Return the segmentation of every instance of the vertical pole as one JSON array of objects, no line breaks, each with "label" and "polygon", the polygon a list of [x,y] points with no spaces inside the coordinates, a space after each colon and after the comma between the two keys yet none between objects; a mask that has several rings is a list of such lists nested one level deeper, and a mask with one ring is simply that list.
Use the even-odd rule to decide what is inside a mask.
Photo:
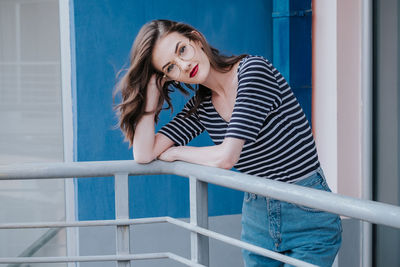
[{"label": "vertical pole", "polygon": [[[208,183],[197,180],[196,177],[189,177],[190,185],[190,223],[200,227],[208,229]],[[205,266],[209,266],[209,238],[193,231],[191,234],[191,259],[197,263],[201,264]]]},{"label": "vertical pole", "polygon": [[[68,0],[59,0],[60,41],[61,79],[62,103],[62,115],[64,143],[64,162],[74,162],[74,140],[72,100],[72,82],[71,75],[72,71],[71,54],[71,44],[70,29],[72,21],[70,19],[70,14],[72,13],[73,9],[72,3]],[[76,202],[75,185],[75,178],[65,179],[65,214],[67,223],[68,222],[77,220],[75,215],[77,200]],[[79,249],[79,228],[75,227],[67,227],[66,232],[67,256],[77,256]],[[71,262],[66,265],[69,267],[80,267],[80,262]]]},{"label": "vertical pole", "polygon": [[[372,129],[373,120],[372,89],[372,82],[373,72],[372,68],[373,48],[373,13],[372,0],[366,0],[361,2],[362,13],[361,11],[362,20],[361,24],[362,29],[361,42],[362,49],[361,62],[362,67],[361,71],[362,109],[362,198],[368,200],[372,199],[372,177],[373,167],[372,148],[373,144]],[[362,266],[367,267],[372,266],[372,225],[367,222],[361,222],[361,261]]]},{"label": "vertical pole", "polygon": [[[128,179],[128,174],[125,173],[121,174],[115,174],[115,204],[116,220],[129,219],[129,201],[128,194],[129,196]],[[130,254],[130,240],[129,225],[117,225],[116,228],[116,255],[126,255]],[[119,267],[130,267],[130,260],[126,261],[117,261],[116,266]]]}]

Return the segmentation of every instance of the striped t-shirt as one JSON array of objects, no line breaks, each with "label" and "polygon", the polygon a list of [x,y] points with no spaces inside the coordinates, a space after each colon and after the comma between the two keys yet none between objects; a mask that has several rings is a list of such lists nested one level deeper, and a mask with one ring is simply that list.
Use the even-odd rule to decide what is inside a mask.
[{"label": "striped t-shirt", "polygon": [[240,61],[238,69],[238,84],[236,100],[230,121],[226,122],[218,113],[211,102],[211,94],[201,103],[195,113],[188,117],[185,116],[194,104],[194,97],[189,100],[181,112],[176,115],[173,120],[161,128],[160,132],[172,140],[178,145],[185,145],[191,140],[206,130],[215,144],[221,144],[226,136],[246,140],[238,161],[234,166],[238,171],[248,174],[291,183],[311,175],[320,166],[312,133],[306,117],[286,80],[273,66],[268,60],[258,56],[247,56]]}]

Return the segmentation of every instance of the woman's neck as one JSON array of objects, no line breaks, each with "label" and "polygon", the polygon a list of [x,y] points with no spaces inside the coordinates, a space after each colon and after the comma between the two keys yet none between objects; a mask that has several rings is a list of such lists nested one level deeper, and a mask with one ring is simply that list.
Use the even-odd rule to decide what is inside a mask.
[{"label": "woman's neck", "polygon": [[228,95],[232,88],[235,83],[236,85],[237,64],[235,64],[228,72],[224,73],[217,70],[211,67],[210,72],[206,80],[202,85],[203,85],[210,89],[215,94],[223,97]]}]

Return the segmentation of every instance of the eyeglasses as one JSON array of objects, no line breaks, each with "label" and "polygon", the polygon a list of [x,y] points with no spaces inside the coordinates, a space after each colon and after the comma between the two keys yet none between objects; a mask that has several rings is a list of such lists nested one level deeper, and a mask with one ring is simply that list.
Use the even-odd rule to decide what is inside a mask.
[{"label": "eyeglasses", "polygon": [[[180,43],[177,50],[178,57],[182,60],[185,61],[191,60],[194,56],[195,55],[195,51],[194,47],[190,44],[184,43]],[[164,78],[168,77],[169,78],[179,78],[181,72],[181,68],[175,63],[177,62],[172,62],[163,68],[164,76]]]}]

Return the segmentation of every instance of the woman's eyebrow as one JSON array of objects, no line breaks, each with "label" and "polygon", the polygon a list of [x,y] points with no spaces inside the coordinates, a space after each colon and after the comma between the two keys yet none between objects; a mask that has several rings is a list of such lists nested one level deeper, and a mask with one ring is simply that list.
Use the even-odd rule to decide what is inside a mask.
[{"label": "woman's eyebrow", "polygon": [[[182,42],[180,40],[176,45],[174,54],[175,53],[176,54],[180,43]],[[168,65],[171,63],[169,62],[165,64],[162,68],[163,69]]]},{"label": "woman's eyebrow", "polygon": [[182,42],[180,41],[176,44],[175,53],[176,54],[180,43]]}]

